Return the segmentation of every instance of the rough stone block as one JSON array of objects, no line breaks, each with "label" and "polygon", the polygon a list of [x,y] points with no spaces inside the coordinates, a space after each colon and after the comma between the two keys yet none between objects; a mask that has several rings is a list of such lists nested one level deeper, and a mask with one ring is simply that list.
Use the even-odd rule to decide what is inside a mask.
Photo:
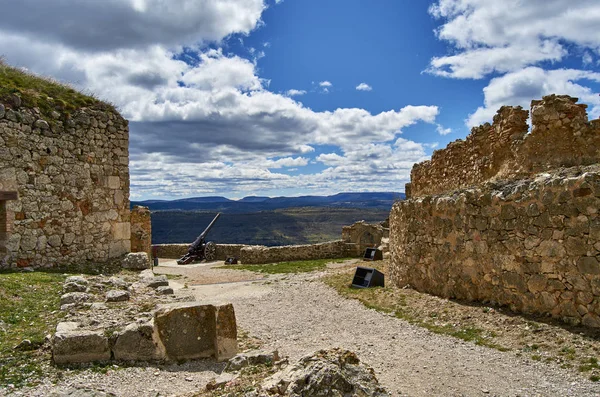
[{"label": "rough stone block", "polygon": [[64,294],[61,296],[60,305],[76,304],[80,304],[84,302],[87,302],[92,297],[88,294],[83,292],[71,292]]},{"label": "rough stone block", "polygon": [[131,361],[155,361],[165,359],[165,349],[155,331],[154,322],[152,319],[149,323],[134,323],[130,324],[123,330],[116,334],[116,340],[112,350],[116,360]]},{"label": "rough stone block", "polygon": [[194,302],[167,306],[163,306],[156,310],[154,317],[155,325],[159,337],[165,348],[166,356],[171,360],[184,360],[210,357],[215,355],[216,319],[216,306]]},{"label": "rough stone block", "polygon": [[216,306],[216,333],[215,346],[216,358],[220,361],[229,359],[236,355],[238,351],[237,334],[237,328],[234,308],[232,304],[228,304],[224,305]]},{"label": "rough stone block", "polygon": [[112,235],[115,240],[125,240],[130,239],[131,233],[131,226],[129,222],[121,222],[117,223],[112,224]]},{"label": "rough stone block", "polygon": [[130,295],[128,291],[122,290],[111,290],[106,293],[106,302],[120,302],[127,301],[130,299]]},{"label": "rough stone block", "polygon": [[77,323],[69,322],[62,322],[57,325],[57,329],[52,341],[52,351],[53,359],[56,364],[99,362],[110,360],[111,356],[108,339],[101,331],[80,330]]},{"label": "rough stone block", "polygon": [[137,270],[143,270],[151,268],[151,264],[147,253],[143,252],[139,252],[135,253],[131,253],[127,254],[122,263],[122,267],[126,269]]},{"label": "rough stone block", "polygon": [[110,189],[119,189],[120,187],[120,178],[117,176],[108,176],[107,179],[107,187]]}]

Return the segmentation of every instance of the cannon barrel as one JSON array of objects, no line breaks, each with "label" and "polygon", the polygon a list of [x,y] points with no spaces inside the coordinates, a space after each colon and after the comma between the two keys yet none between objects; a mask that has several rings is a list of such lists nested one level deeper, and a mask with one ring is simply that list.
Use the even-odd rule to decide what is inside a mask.
[{"label": "cannon barrel", "polygon": [[221,213],[217,213],[213,220],[211,222],[206,228],[196,239],[190,246],[190,251],[196,249],[204,240],[206,236],[218,218],[220,217]]}]

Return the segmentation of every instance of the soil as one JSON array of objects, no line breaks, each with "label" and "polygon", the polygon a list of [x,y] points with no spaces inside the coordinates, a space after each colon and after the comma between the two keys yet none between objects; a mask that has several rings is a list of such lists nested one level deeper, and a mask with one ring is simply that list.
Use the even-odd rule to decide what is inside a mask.
[{"label": "soil", "polygon": [[[233,301],[239,328],[262,343],[265,349],[275,349],[292,360],[320,349],[338,347],[355,351],[363,362],[373,367],[382,385],[395,396],[600,396],[600,384],[588,380],[589,374],[560,367],[560,363],[539,361],[515,347],[506,352],[464,341],[450,336],[437,334],[398,318],[366,307],[356,299],[347,299],[323,282],[322,277],[332,272],[348,272],[342,267],[317,273],[265,276],[225,269],[214,269],[215,265],[186,267],[162,263],[154,272],[169,274],[185,274],[184,278],[173,280],[171,284],[187,290],[201,301]],[[49,383],[30,389],[21,389],[8,395],[47,396],[52,391],[66,396],[70,389],[87,387],[111,392],[119,396],[175,396],[199,390],[222,371],[224,365],[206,360],[167,366],[160,365],[110,368],[102,373],[91,369],[66,372],[56,386]],[[523,324],[533,320],[507,315],[496,309],[484,311],[482,307],[447,301],[425,295],[424,300],[410,299],[414,291],[394,290],[398,294],[407,294],[406,302],[417,301],[416,308],[427,314],[434,310],[448,316],[438,321],[458,321],[456,313],[480,327],[488,322],[493,329],[499,326],[492,319],[517,318],[516,322],[505,321],[504,328],[496,329],[500,335],[511,334],[513,328],[524,330]],[[552,324],[546,324],[551,329],[531,333],[548,341],[558,338],[567,338],[569,343],[583,336]],[[583,335],[587,343],[597,343],[593,336]],[[217,283],[203,285],[192,285],[209,279]],[[517,343],[534,344],[526,336]]]}]

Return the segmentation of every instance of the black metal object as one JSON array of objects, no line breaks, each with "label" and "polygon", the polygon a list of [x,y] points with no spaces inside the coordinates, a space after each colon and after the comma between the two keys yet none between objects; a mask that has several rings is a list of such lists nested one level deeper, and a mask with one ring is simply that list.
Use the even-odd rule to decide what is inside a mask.
[{"label": "black metal object", "polygon": [[384,287],[384,274],[377,270],[373,268],[357,267],[351,286],[357,288],[380,287]]},{"label": "black metal object", "polygon": [[238,264],[238,258],[236,257],[227,257],[226,261],[225,259],[225,264],[230,264],[228,265],[234,264]]},{"label": "black metal object", "polygon": [[187,264],[204,260],[210,261],[215,259],[216,253],[216,245],[212,242],[206,242],[205,237],[221,214],[217,213],[215,217],[202,233],[197,238],[190,246],[187,253],[176,262],[180,265]]},{"label": "black metal object", "polygon": [[383,260],[383,255],[382,251],[376,248],[367,248],[365,251],[363,259],[366,260],[374,261],[379,260]]}]

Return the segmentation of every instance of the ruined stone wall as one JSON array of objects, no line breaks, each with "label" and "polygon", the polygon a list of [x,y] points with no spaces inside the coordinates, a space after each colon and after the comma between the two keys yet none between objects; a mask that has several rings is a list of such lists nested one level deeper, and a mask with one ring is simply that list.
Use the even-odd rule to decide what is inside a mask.
[{"label": "ruined stone wall", "polygon": [[360,221],[348,226],[344,226],[342,229],[342,239],[348,243],[354,243],[356,250],[356,255],[362,255],[367,248],[379,247],[383,237],[389,237],[389,229],[384,227],[380,224],[369,224],[364,221]]},{"label": "ruined stone wall", "polygon": [[305,245],[296,245],[268,247],[264,246],[248,246],[241,249],[240,259],[243,264],[255,264],[272,263],[286,261],[293,261],[319,259],[328,259],[350,257],[357,257],[357,250],[354,244],[348,243],[343,240],[338,240],[319,244]]},{"label": "ruined stone wall", "polygon": [[[228,257],[237,257],[240,262],[244,264],[254,264],[273,263],[283,261],[292,261],[318,259],[353,257],[361,256],[362,252],[358,251],[355,244],[349,243],[343,240],[338,240],[319,244],[305,245],[295,245],[268,247],[264,246],[233,244],[216,244],[216,260],[224,260]],[[190,244],[158,244],[151,246],[159,258],[164,258],[177,259],[186,254]]]},{"label": "ruined stone wall", "polygon": [[527,122],[528,112],[519,107],[502,107],[495,116],[491,125],[488,123],[472,129],[471,134],[464,140],[458,140],[449,144],[445,149],[435,151],[430,160],[414,165],[411,174],[411,181],[406,190],[410,197],[418,197],[431,194],[438,194],[461,188],[477,185],[489,180],[514,180],[531,176],[539,172],[564,166],[587,165],[600,162],[600,120],[588,121],[586,110],[587,105],[577,103],[577,97],[551,95],[531,103],[531,119],[532,129],[529,135]]},{"label": "ruined stone wall", "polygon": [[148,207],[139,206],[135,206],[131,211],[131,252],[146,252],[151,259],[152,257],[151,240],[152,236],[151,231],[151,213]]},{"label": "ruined stone wall", "polygon": [[545,313],[572,323],[582,322],[586,326],[600,327],[600,203],[600,164],[586,167],[574,167],[550,174],[540,174],[534,179],[497,183],[487,183],[473,189],[463,189],[447,195],[429,196],[398,202],[393,206],[390,217],[391,280],[398,286],[409,285],[418,290],[446,297],[489,302],[509,306],[515,311]]},{"label": "ruined stone wall", "polygon": [[[178,259],[187,253],[190,244],[156,244],[151,246],[158,258],[174,259]],[[224,260],[229,257],[235,257],[239,258],[241,253],[241,248],[249,246],[242,244],[216,244],[216,260]]]},{"label": "ruined stone wall", "polygon": [[0,257],[0,268],[15,267],[48,267],[61,264],[76,264],[84,262],[104,262],[130,252],[129,172],[128,167],[128,122],[110,108],[82,108],[67,114],[52,112],[51,116],[42,115],[37,108],[22,108],[17,101],[11,108],[0,104],[0,190],[18,190],[18,199],[5,202],[7,236]]}]

